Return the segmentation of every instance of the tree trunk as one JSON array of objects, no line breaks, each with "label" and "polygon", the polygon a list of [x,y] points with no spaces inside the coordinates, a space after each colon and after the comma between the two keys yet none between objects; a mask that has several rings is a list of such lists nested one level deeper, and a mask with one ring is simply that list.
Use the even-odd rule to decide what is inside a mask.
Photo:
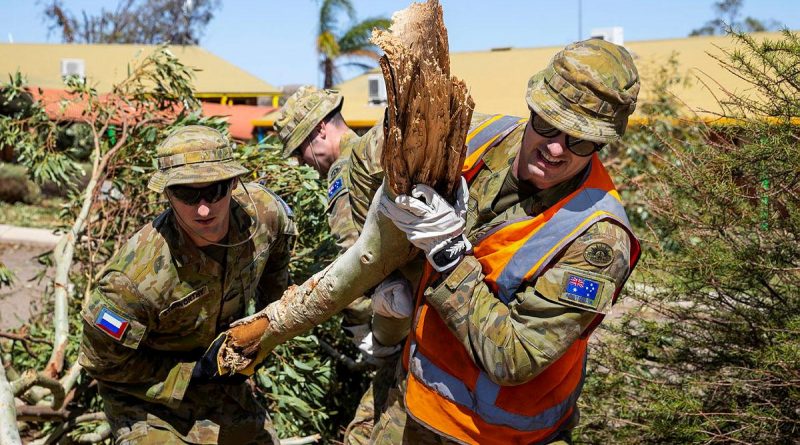
[{"label": "tree trunk", "polygon": [[54,341],[53,350],[45,370],[51,377],[56,377],[62,372],[69,333],[69,289],[70,285],[69,272],[73,262],[75,244],[86,223],[93,200],[94,192],[98,182],[99,173],[97,164],[99,160],[99,154],[97,154],[93,174],[85,190],[81,209],[69,232],[64,235],[54,249],[55,276],[54,281]]},{"label": "tree trunk", "polygon": [[15,445],[22,444],[17,426],[16,412],[13,391],[6,377],[5,368],[2,361],[2,356],[0,353],[0,445]]},{"label": "tree trunk", "polygon": [[390,32],[376,31],[372,40],[383,48],[386,54],[381,60],[389,101],[382,161],[386,174],[386,180],[373,199],[362,233],[356,243],[324,270],[302,284],[288,289],[280,300],[271,304],[264,310],[233,325],[220,354],[219,361],[226,372],[242,371],[262,361],[275,346],[323,322],[344,308],[353,300],[378,284],[392,272],[414,258],[418,252],[407,240],[406,236],[377,207],[383,193],[393,198],[397,194],[409,193],[414,184],[422,183],[432,186],[445,196],[450,196],[459,180],[465,149],[465,141],[474,105],[463,82],[450,76],[446,34],[438,1],[430,0],[423,4],[416,4],[395,14]]}]

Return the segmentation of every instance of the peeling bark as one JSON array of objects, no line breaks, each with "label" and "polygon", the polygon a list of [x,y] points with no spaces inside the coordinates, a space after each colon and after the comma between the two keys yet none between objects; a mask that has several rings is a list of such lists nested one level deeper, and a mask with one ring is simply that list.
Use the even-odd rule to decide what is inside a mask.
[{"label": "peeling bark", "polygon": [[450,75],[450,69],[447,32],[443,22],[441,5],[436,0],[423,3],[414,3],[407,9],[394,13],[389,31],[374,30],[371,41],[382,48],[385,54],[380,61],[388,97],[385,139],[381,160],[389,185],[395,194],[409,194],[413,185],[421,183],[430,185],[446,198],[451,198],[464,160],[464,144],[474,105],[464,82]]}]

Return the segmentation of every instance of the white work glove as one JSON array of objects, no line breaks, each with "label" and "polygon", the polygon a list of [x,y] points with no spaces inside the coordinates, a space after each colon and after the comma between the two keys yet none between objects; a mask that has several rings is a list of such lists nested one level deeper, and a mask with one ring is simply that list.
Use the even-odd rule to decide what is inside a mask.
[{"label": "white work glove", "polygon": [[428,260],[439,273],[456,265],[465,254],[472,250],[471,243],[462,235],[465,226],[466,204],[469,196],[466,182],[462,176],[460,185],[456,193],[456,203],[452,206],[446,201],[432,188],[423,184],[417,184],[412,188],[411,196],[405,195],[397,196],[393,203],[384,193],[381,197],[379,209],[402,231],[406,233],[408,240],[417,247],[424,251]]},{"label": "white work glove", "polygon": [[400,351],[402,345],[386,346],[382,345],[374,339],[372,332],[371,332],[366,335],[358,346],[359,349],[367,362],[376,365],[380,365],[384,360]]},{"label": "white work glove", "polygon": [[375,314],[390,318],[406,318],[410,317],[413,311],[413,298],[410,283],[404,278],[399,278],[389,277],[379,284],[375,289],[372,296],[372,307]]}]

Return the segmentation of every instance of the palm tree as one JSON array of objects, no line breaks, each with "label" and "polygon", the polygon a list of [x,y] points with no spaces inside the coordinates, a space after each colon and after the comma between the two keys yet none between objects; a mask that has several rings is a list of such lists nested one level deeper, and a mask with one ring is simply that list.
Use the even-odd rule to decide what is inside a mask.
[{"label": "palm tree", "polygon": [[[319,25],[317,40],[317,51],[320,57],[320,67],[324,76],[324,88],[331,88],[335,82],[339,80],[338,70],[342,67],[356,67],[366,70],[372,68],[380,57],[379,49],[370,43],[369,39],[373,28],[389,28],[390,20],[383,17],[368,18],[360,22],[356,22],[356,12],[350,0],[322,0],[320,8]],[[343,11],[354,25],[340,33],[337,27],[338,18]]]}]

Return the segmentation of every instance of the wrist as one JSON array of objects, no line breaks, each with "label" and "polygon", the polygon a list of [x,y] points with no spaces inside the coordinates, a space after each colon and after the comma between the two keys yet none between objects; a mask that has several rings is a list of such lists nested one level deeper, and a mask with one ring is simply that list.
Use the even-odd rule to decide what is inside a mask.
[{"label": "wrist", "polygon": [[446,272],[457,266],[465,254],[471,251],[472,246],[468,239],[462,233],[449,239],[442,243],[440,243],[426,255],[429,261],[437,272]]}]

